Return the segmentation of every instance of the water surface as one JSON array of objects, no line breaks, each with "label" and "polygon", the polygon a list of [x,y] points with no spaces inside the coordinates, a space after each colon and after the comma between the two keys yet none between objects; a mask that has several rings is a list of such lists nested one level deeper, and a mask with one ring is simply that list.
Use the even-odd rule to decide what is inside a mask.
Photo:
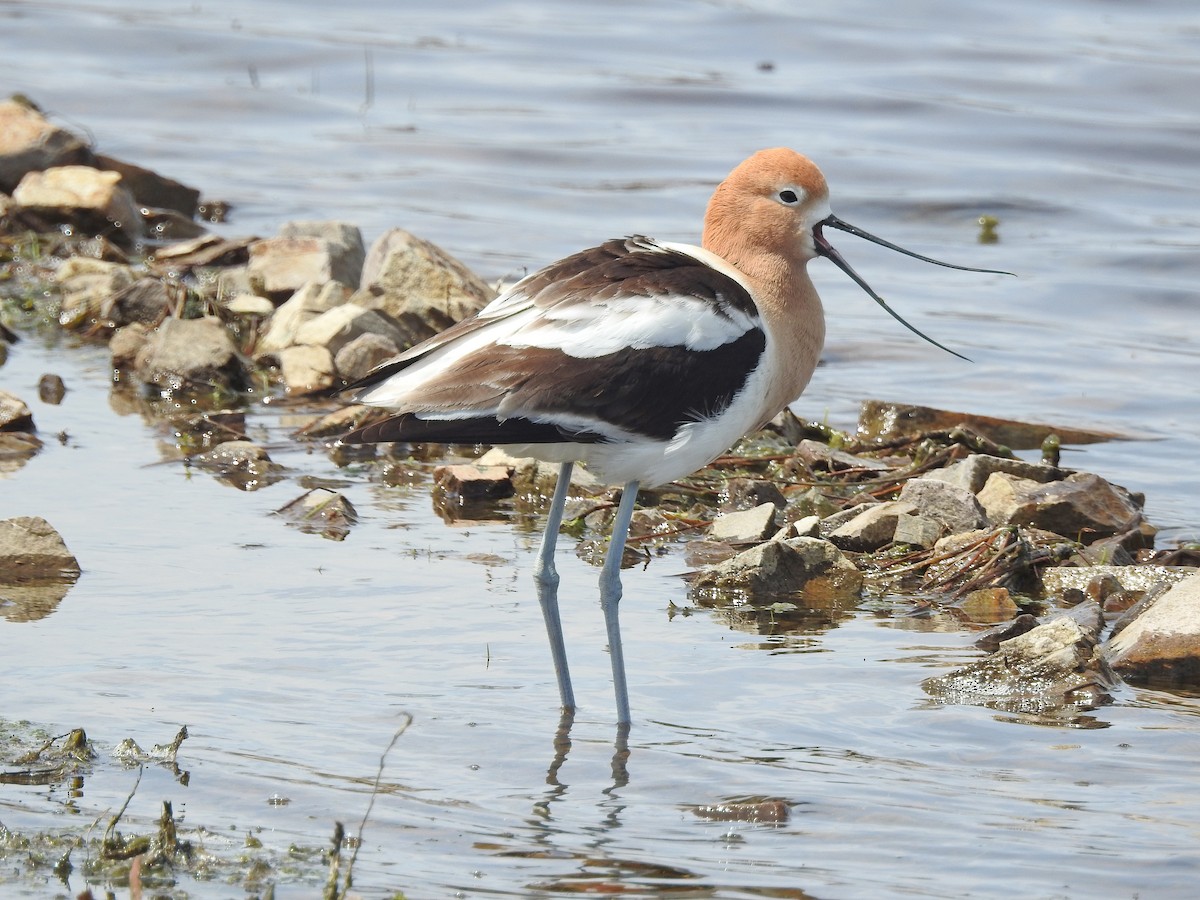
[{"label": "water surface", "polygon": [[[1191,896],[1200,868],[1196,792],[1197,704],[1186,697],[1125,688],[1114,705],[1057,726],[978,708],[931,705],[920,680],[971,655],[968,635],[860,611],[827,628],[776,637],[751,633],[689,606],[677,550],[626,576],[624,619],[635,726],[615,768],[611,694],[592,571],[561,543],[565,627],[581,706],[565,761],[556,755],[556,692],[530,581],[535,534],[507,523],[447,527],[431,508],[427,482],[389,489],[290,444],[284,413],[258,413],[253,431],[290,470],[284,482],[247,494],[163,460],[170,438],[108,399],[106,353],[28,339],[13,351],[0,382],[30,402],[43,437],[68,432],[0,485],[0,514],[46,516],[80,559],[85,574],[50,617],[26,624],[0,620],[1,717],[87,730],[103,751],[129,735],[147,746],[190,726],[181,755],[191,786],[149,768],[129,813],[149,822],[165,798],[216,847],[256,828],[269,848],[324,845],[335,820],[358,823],[381,755],[406,712],[415,720],[391,752],[355,871],[364,896],[549,896],[586,890],[716,897]],[[272,235],[287,218],[348,219],[371,239],[397,225],[440,243],[488,279],[508,278],[608,237],[635,232],[695,242],[710,188],[749,151],[786,143],[814,157],[827,173],[840,217],[922,253],[1019,273],[1017,280],[934,269],[842,235],[835,242],[856,268],[914,324],[975,360],[964,364],[903,331],[830,265],[813,264],[830,322],[825,359],[796,412],[850,428],[862,398],[878,397],[1132,433],[1152,439],[1090,446],[1069,460],[1141,492],[1165,544],[1197,534],[1200,353],[1196,320],[1200,24],[1192,3],[974,2],[914,9],[859,1],[812,9],[786,2],[402,4],[286,2],[68,3],[0,2],[5,91],[24,91],[62,121],[88,131],[102,151],[162,170],[236,206],[224,233]],[[23,831],[119,808],[135,774],[101,763],[76,798],[59,789],[3,787],[0,822]],[[296,532],[271,513],[298,494],[302,477],[341,477],[363,520],[343,544]],[[694,808],[765,796],[786,802],[791,817],[775,826],[704,819]],[[39,404],[34,385],[44,371],[61,373],[70,391],[61,407]],[[998,216],[1000,243],[978,244],[977,217]],[[187,884],[191,896],[230,896],[228,885]],[[312,896],[312,885],[280,885],[275,896]]]}]

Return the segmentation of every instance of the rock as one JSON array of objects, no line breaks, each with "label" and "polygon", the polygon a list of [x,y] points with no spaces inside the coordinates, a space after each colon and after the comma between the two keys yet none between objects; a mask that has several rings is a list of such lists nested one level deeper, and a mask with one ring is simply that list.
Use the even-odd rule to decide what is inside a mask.
[{"label": "rock", "polygon": [[709,530],[710,540],[732,543],[750,543],[764,540],[775,531],[775,522],[776,506],[771,503],[765,503],[752,509],[725,513],[719,516],[712,524]]},{"label": "rock", "polygon": [[6,391],[0,390],[0,432],[32,432],[36,430],[30,409],[19,397]]},{"label": "rock", "polygon": [[770,481],[747,478],[731,478],[722,486],[718,499],[718,504],[722,510],[730,511],[750,509],[769,502],[780,509],[786,506],[786,499],[777,486]]},{"label": "rock", "polygon": [[795,449],[796,455],[801,459],[814,471],[825,471],[864,470],[881,471],[891,468],[886,462],[835,449],[819,441],[808,439],[800,441]]},{"label": "rock", "polygon": [[50,405],[60,405],[65,396],[66,388],[62,378],[55,374],[45,374],[39,379],[38,388],[39,400]]},{"label": "rock", "polygon": [[293,222],[284,226],[279,237],[256,241],[249,246],[249,274],[252,282],[260,282],[262,294],[275,299],[282,299],[311,282],[322,284],[333,281],[350,290],[359,283],[364,256],[361,235],[356,227],[347,223]]},{"label": "rock", "polygon": [[87,166],[74,165],[51,168],[40,172],[28,172],[11,194],[18,205],[52,221],[69,223],[85,231],[105,234],[130,245],[142,236],[141,214],[131,193],[121,185],[121,176],[117,173],[98,170]]},{"label": "rock", "polygon": [[124,288],[104,298],[100,306],[100,318],[112,327],[119,327],[137,322],[153,326],[158,324],[171,313],[171,299],[166,285],[158,278],[141,278]]},{"label": "rock", "polygon": [[[905,482],[897,499],[916,505],[920,516],[934,520],[942,526],[943,533],[952,534],[984,528],[988,523],[986,513],[972,492],[961,486],[943,480],[926,478],[915,478]],[[932,546],[932,542],[923,546]]]},{"label": "rock", "polygon": [[98,153],[96,160],[96,167],[120,174],[124,186],[141,206],[174,211],[190,220],[196,215],[200,195],[199,191],[143,167]]},{"label": "rock", "polygon": [[1142,520],[1141,511],[1127,492],[1123,492],[1096,475],[1088,473],[1075,473],[1060,481],[1043,484],[999,471],[991,475],[977,497],[993,524],[1015,524],[1035,526],[1086,544],[1100,537],[1127,531],[1138,525]]},{"label": "rock", "polygon": [[466,464],[437,467],[434,471],[435,486],[448,496],[452,496],[460,501],[471,501],[504,499],[513,495],[514,489],[510,470],[504,466],[492,466],[484,467]]},{"label": "rock", "polygon": [[815,515],[809,515],[801,518],[784,526],[774,539],[783,540],[794,537],[820,537],[820,518]]},{"label": "rock", "polygon": [[706,821],[763,823],[774,825],[783,825],[789,820],[790,808],[788,802],[782,799],[768,798],[726,801],[717,804],[699,805],[690,808],[694,815]]},{"label": "rock", "polygon": [[1129,680],[1155,684],[1200,685],[1200,574],[1194,574],[1175,585],[1143,610],[1104,646],[1110,663],[1120,674]]},{"label": "rock", "polygon": [[[835,530],[860,515],[867,509],[880,504],[872,500],[844,508],[821,518],[819,531],[821,537],[826,538]],[[793,511],[790,506],[788,512]]]},{"label": "rock", "polygon": [[326,348],[308,345],[289,346],[275,354],[278,361],[282,380],[289,395],[301,395],[327,391],[333,387],[337,381],[332,354]]},{"label": "rock", "polygon": [[334,361],[337,375],[347,382],[352,383],[364,377],[376,367],[397,355],[400,351],[398,347],[391,339],[379,334],[368,332],[360,335],[345,345],[335,354]]},{"label": "rock", "polygon": [[1038,620],[1031,614],[1024,613],[1011,620],[996,626],[980,634],[974,642],[975,646],[987,652],[993,652],[997,650],[1002,642],[1025,633],[1038,626]]},{"label": "rock", "polygon": [[1174,585],[1196,574],[1195,568],[1152,565],[1133,566],[1054,567],[1042,571],[1043,592],[1049,597],[1060,597],[1068,590],[1073,588],[1087,593],[1090,582],[1101,576],[1111,576],[1124,591],[1147,591],[1161,581]]},{"label": "rock", "polygon": [[15,98],[0,101],[0,192],[11,194],[27,173],[52,168],[94,162],[94,156],[84,140],[71,132],[50,123],[32,103]]},{"label": "rock", "polygon": [[912,515],[916,510],[915,505],[902,501],[890,501],[867,507],[856,516],[828,533],[827,539],[840,549],[861,552],[876,550],[893,541],[898,519],[903,516]]},{"label": "rock", "polygon": [[135,368],[137,356],[148,341],[151,331],[147,326],[138,323],[115,330],[109,341],[108,347],[110,354],[114,381],[121,381],[126,373],[132,372]]},{"label": "rock", "polygon": [[111,297],[130,287],[136,281],[132,269],[127,265],[77,256],[65,260],[55,274],[54,279],[59,286],[62,297],[59,323],[65,327],[75,329],[90,327],[100,320],[105,302]]},{"label": "rock", "polygon": [[981,454],[973,454],[945,468],[932,471],[921,476],[922,480],[939,480],[954,484],[976,495],[984,487],[990,475],[996,472],[1004,472],[1040,482],[1049,482],[1063,477],[1063,470],[1014,459],[1009,459]]},{"label": "rock", "polygon": [[857,434],[860,441],[887,441],[899,438],[916,436],[929,431],[946,431],[962,424],[998,444],[1014,449],[1035,449],[1040,447],[1047,436],[1055,433],[1063,444],[1084,444],[1120,439],[1124,436],[1113,433],[1028,423],[1012,420],[944,410],[911,404],[898,404],[875,400],[867,400],[861,405]]},{"label": "rock", "polygon": [[990,587],[971,591],[964,598],[953,605],[968,621],[986,624],[1005,622],[1012,619],[1019,614],[1020,609],[1012,599],[1008,590],[1003,587]]},{"label": "rock", "polygon": [[943,702],[976,704],[1016,712],[1046,713],[1071,704],[1092,707],[1104,701],[1117,682],[1094,642],[1076,620],[1060,617],[1000,643],[998,650],[987,657],[948,674],[928,679],[922,684],[925,690]]},{"label": "rock", "polygon": [[463,265],[439,247],[400,229],[392,229],[380,237],[372,246],[364,264],[360,288],[351,299],[364,307],[383,311],[400,326],[404,346],[414,344],[477,312],[496,296],[496,292]]},{"label": "rock", "polygon": [[334,263],[334,269],[330,277],[352,289],[359,285],[365,260],[365,250],[360,229],[356,225],[341,221],[303,220],[286,222],[280,230],[280,237],[285,239],[316,238],[325,242],[330,248]]},{"label": "rock", "polygon": [[330,309],[303,323],[295,334],[294,343],[298,345],[314,345],[326,348],[331,354],[335,354],[357,337],[369,333],[386,338],[394,346],[403,339],[398,329],[383,315],[373,310],[367,310],[351,302]]},{"label": "rock", "polygon": [[906,544],[924,549],[932,548],[942,535],[944,528],[942,524],[931,518],[921,515],[906,515],[898,517],[892,539],[895,543]]},{"label": "rock", "polygon": [[306,533],[316,533],[328,539],[339,541],[343,540],[358,520],[357,512],[349,500],[342,494],[325,488],[316,488],[307,492],[275,512]]},{"label": "rock", "polygon": [[232,440],[219,443],[209,451],[190,457],[191,464],[216,473],[218,480],[244,491],[253,491],[281,480],[277,473],[283,467],[273,462],[265,449],[249,441],[243,440]]},{"label": "rock", "polygon": [[860,572],[838,549],[828,542],[817,538],[795,538],[787,540],[766,542],[744,551],[716,566],[698,573],[693,583],[693,590],[710,595],[736,593],[754,600],[806,590],[855,595],[861,592],[863,580]]},{"label": "rock", "polygon": [[224,302],[223,306],[227,312],[234,316],[267,318],[276,312],[276,306],[268,299],[254,294],[241,293]]},{"label": "rock", "polygon": [[246,370],[234,342],[220,320],[214,318],[182,319],[168,318],[149,336],[136,355],[135,366],[139,378],[144,382],[169,391],[179,390],[205,392],[217,387],[239,390],[246,385]]},{"label": "rock", "polygon": [[18,584],[41,581],[56,582],[74,582],[81,572],[77,559],[70,552],[60,534],[44,518],[33,516],[21,516],[0,521],[0,582],[7,584]]},{"label": "rock", "polygon": [[296,343],[296,336],[303,325],[325,312],[345,303],[349,291],[338,282],[332,281],[323,283],[315,282],[306,283],[278,308],[272,316],[265,333],[258,343],[255,354],[260,357],[277,352]]},{"label": "rock", "polygon": [[1103,612],[1100,605],[1094,601],[1089,600],[1080,603],[1069,609],[1060,609],[1053,611],[1048,621],[1053,621],[1059,618],[1067,618],[1076,622],[1090,641],[1097,642],[1105,624]]},{"label": "rock", "polygon": [[[199,267],[221,267],[218,277],[219,282],[226,280],[237,270],[236,278],[242,281],[242,290],[249,291],[249,282],[245,266],[249,259],[249,245],[260,239],[253,237],[228,238],[206,233],[191,238],[155,248],[151,261],[160,267],[169,266],[175,271]],[[218,291],[218,296],[230,296],[231,291]]]}]

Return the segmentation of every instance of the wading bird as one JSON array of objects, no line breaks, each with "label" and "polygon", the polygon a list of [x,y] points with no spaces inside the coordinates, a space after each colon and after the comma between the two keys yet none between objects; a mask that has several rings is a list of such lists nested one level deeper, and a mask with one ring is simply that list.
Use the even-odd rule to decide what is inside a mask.
[{"label": "wading bird", "polygon": [[717,188],[707,207],[701,247],[632,235],[577,253],[523,278],[478,313],[384,363],[347,390],[348,400],[390,410],[395,416],[344,436],[347,443],[393,441],[507,445],[515,453],[561,464],[534,573],[564,711],[575,709],[560,620],[554,552],[573,464],[580,460],[608,484],[624,484],[599,582],[600,599],[607,630],[619,724],[628,725],[630,714],[618,614],[621,560],[639,487],[660,486],[709,464],[745,434],[763,425],[801,395],[818,363],[826,331],[821,301],[805,269],[819,255],[832,261],[896,319],[925,340],[947,350],[899,317],[828,243],[827,229],[844,231],[924,261],[965,271],[1005,273],[949,264],[904,249],[847,224],[831,213],[826,179],[812,161],[790,149],[761,150],[737,166]]}]

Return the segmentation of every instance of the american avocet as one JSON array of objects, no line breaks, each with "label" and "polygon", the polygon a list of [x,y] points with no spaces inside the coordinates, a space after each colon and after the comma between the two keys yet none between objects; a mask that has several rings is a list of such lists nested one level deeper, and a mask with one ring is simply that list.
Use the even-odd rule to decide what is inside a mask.
[{"label": "american avocet", "polygon": [[391,410],[396,416],[346,435],[344,442],[406,441],[515,445],[515,453],[561,464],[534,573],[565,712],[575,709],[559,615],[554,551],[574,461],[583,461],[606,483],[624,485],[600,579],[600,599],[607,630],[619,723],[629,724],[630,716],[618,614],[621,560],[639,487],[664,484],[707,465],[743,435],[768,421],[802,393],[817,365],[826,332],[821,301],[805,269],[816,256],[826,256],[907,328],[940,347],[893,312],[828,242],[824,229],[842,230],[925,261],[967,271],[996,272],[945,263],[908,251],[843,222],[830,212],[826,180],[813,162],[790,149],[761,150],[735,168],[716,190],[708,206],[701,247],[632,236],[577,253],[525,277],[475,315],[390,360],[347,389],[350,400]]}]

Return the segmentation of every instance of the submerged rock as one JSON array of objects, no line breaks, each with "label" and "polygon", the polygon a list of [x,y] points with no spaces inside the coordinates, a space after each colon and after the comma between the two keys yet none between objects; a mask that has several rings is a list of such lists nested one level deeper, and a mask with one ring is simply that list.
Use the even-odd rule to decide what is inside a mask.
[{"label": "submerged rock", "polygon": [[753,600],[814,589],[844,595],[857,595],[862,589],[863,575],[834,545],[822,539],[798,537],[785,540],[765,542],[697,574],[693,582],[693,591],[710,595],[735,593]]},{"label": "submerged rock", "polygon": [[253,491],[279,481],[281,466],[271,460],[266,450],[250,441],[242,440],[229,440],[217,444],[210,450],[190,458],[191,464],[216,473],[218,480],[244,491]]},{"label": "submerged rock", "polygon": [[1015,449],[1038,449],[1049,435],[1057,435],[1064,444],[1096,443],[1122,438],[1118,434],[1092,430],[1038,424],[961,412],[950,411],[912,404],[892,403],[876,400],[863,401],[860,411],[857,436],[863,442],[888,441],[903,437],[913,437],[929,431],[948,430],[960,425],[965,425],[996,443]]},{"label": "submerged rock", "polygon": [[358,516],[353,504],[341,493],[324,488],[315,488],[291,501],[276,512],[304,532],[318,534],[330,540],[340,541],[345,539],[353,525],[357,524]]},{"label": "submerged rock", "polygon": [[1073,618],[1062,616],[1000,643],[998,649],[988,657],[946,674],[923,681],[923,689],[942,702],[981,705],[1013,712],[1045,713],[1069,705],[1092,707],[1107,700],[1109,691],[1119,683],[1102,656],[1090,631]]}]

